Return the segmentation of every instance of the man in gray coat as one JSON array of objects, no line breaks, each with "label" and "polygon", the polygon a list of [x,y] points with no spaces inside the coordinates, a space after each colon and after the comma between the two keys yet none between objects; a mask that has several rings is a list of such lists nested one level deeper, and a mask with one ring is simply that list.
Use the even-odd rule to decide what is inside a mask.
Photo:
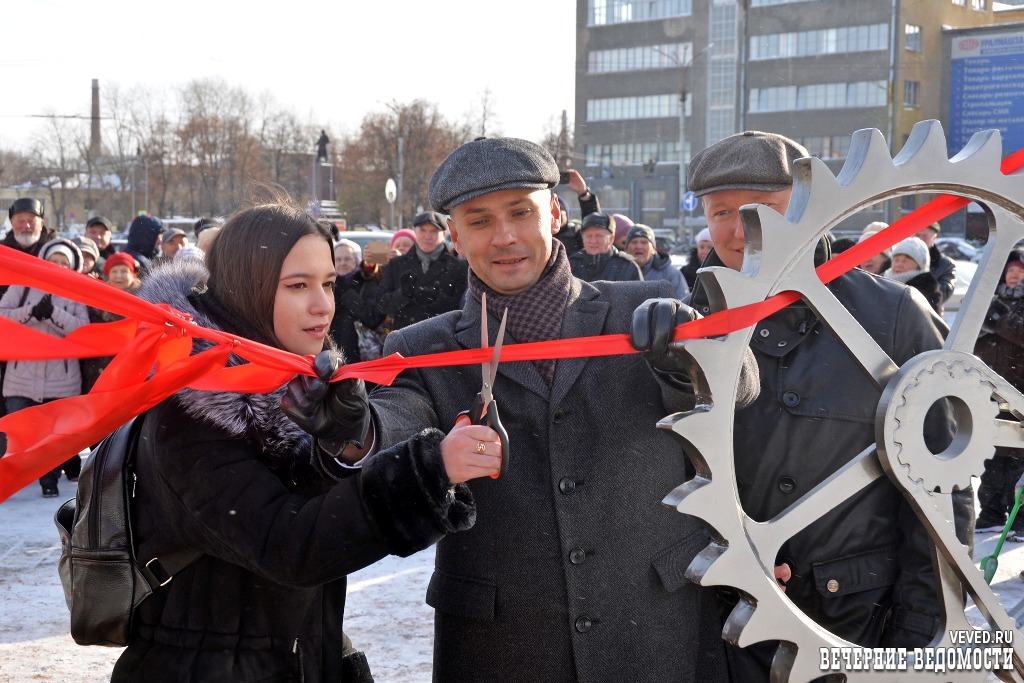
[{"label": "man in gray coat", "polygon": [[[453,242],[471,266],[466,306],[390,334],[384,352],[411,355],[480,347],[481,295],[485,293],[491,330],[496,330],[503,311],[508,310],[507,344],[631,332],[635,310],[640,331],[633,341],[646,354],[500,363],[493,392],[511,443],[509,464],[498,479],[480,478],[468,482],[478,510],[474,528],[440,540],[426,601],[435,608],[434,681],[591,682],[719,681],[725,676],[723,649],[713,594],[684,580],[685,569],[709,537],[699,522],[661,505],[658,501],[693,474],[677,441],[654,425],[666,415],[693,407],[695,400],[680,358],[664,344],[676,321],[690,319],[690,309],[673,300],[668,282],[585,282],[572,276],[563,246],[551,236],[560,219],[559,205],[549,189],[558,182],[558,166],[544,149],[523,139],[477,139],[458,148],[439,166],[430,182],[429,197],[435,210],[448,214]],[[427,426],[452,431],[460,412],[469,408],[480,387],[479,366],[458,366],[405,372],[390,386],[377,387],[370,396],[374,437],[381,450],[406,440]],[[748,375],[741,402],[752,401],[758,382]],[[490,455],[499,447],[496,436],[480,443]]]}]

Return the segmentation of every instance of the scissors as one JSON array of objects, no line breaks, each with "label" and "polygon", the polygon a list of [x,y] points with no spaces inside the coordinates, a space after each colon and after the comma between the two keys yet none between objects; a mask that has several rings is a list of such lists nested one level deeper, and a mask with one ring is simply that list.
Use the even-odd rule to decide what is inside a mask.
[{"label": "scissors", "polygon": [[[493,388],[505,331],[507,318],[507,308],[502,317],[494,347],[491,360],[481,364],[482,386],[470,409],[460,413],[458,417],[467,416],[472,424],[487,425],[498,434],[501,442],[501,466],[498,474],[491,475],[491,479],[496,479],[506,470],[509,454],[508,434],[501,422],[496,402],[493,396]],[[489,343],[486,298],[486,294],[481,294],[481,348],[486,348]]]}]

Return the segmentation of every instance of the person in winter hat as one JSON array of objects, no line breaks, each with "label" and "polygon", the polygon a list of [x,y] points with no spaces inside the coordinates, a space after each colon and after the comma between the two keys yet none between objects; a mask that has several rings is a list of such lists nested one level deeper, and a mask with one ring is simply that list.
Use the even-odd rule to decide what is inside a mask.
[{"label": "person in winter hat", "polygon": [[[57,359],[41,361],[8,361],[3,381],[3,392],[9,413],[63,398],[79,395],[83,389],[80,362],[76,359]],[[63,337],[89,322],[86,306],[78,302],[35,289],[13,284],[0,299],[0,315],[37,331],[57,337]],[[81,250],[69,239],[53,239],[40,246],[39,254],[41,258],[61,267],[80,272],[83,264]],[[39,479],[43,497],[55,497],[59,495],[58,482],[62,469],[70,482],[78,480],[81,464],[79,456],[75,454],[67,461]]]},{"label": "person in winter hat", "polygon": [[620,250],[614,245],[616,222],[612,217],[602,211],[587,215],[583,220],[581,231],[584,245],[583,249],[569,256],[569,265],[574,276],[589,282],[600,280],[617,281],[642,280],[643,276],[640,267],[628,253]]},{"label": "person in winter hat", "polygon": [[[1015,248],[1008,256],[1001,283],[997,286],[973,353],[1019,391],[1024,391],[1024,252]],[[996,446],[995,456],[985,462],[978,490],[979,514],[976,525],[976,532],[1002,531],[1014,504],[1016,483],[1024,471],[1024,449]],[[1018,512],[1007,540],[1017,543],[1024,542],[1024,512]],[[1008,413],[999,414],[999,418],[1016,422],[1020,418]]]},{"label": "person in winter hat", "polygon": [[672,266],[670,257],[656,249],[656,237],[652,228],[643,224],[636,224],[629,231],[627,238],[627,251],[641,268],[644,280],[654,280],[663,279],[669,281],[673,285],[674,294],[677,299],[681,299],[690,291],[681,272]]},{"label": "person in winter hat", "polygon": [[696,282],[697,271],[713,247],[709,229],[704,227],[697,235],[695,240],[697,244],[691,249],[687,264],[680,269],[684,277],[689,288],[692,290]]},{"label": "person in winter hat", "polygon": [[937,281],[930,271],[931,264],[929,250],[926,244],[917,237],[909,237],[896,244],[892,249],[892,266],[882,274],[887,278],[901,282],[920,291],[925,298],[940,317],[943,313],[943,297]]},{"label": "person in winter hat", "polygon": [[139,277],[143,279],[152,266],[152,260],[156,258],[160,251],[163,233],[163,225],[159,218],[147,215],[139,215],[134,218],[129,227],[126,248],[122,251],[131,255],[139,265]]}]

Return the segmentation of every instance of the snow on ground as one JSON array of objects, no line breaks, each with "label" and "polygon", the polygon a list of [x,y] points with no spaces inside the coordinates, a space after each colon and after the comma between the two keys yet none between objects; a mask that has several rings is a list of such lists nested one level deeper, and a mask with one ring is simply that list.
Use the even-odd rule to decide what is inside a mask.
[{"label": "snow on ground", "polygon": [[[0,505],[0,683],[50,682],[57,683],[101,683],[107,680],[120,649],[77,646],[68,634],[68,614],[56,568],[60,547],[52,516],[60,504],[75,494],[75,485],[62,480],[60,498],[42,499],[38,485],[33,484]],[[345,628],[355,644],[366,652],[378,683],[424,683],[430,681],[433,610],[424,604],[425,589],[433,566],[432,548],[409,558],[388,558],[350,576]],[[1024,544],[1005,544],[999,558],[999,569],[992,586],[1007,608],[1024,599],[1024,581],[1018,577],[1024,566]],[[977,534],[975,556],[979,560],[993,551],[999,532]],[[970,617],[977,626],[984,621],[973,607]]]}]

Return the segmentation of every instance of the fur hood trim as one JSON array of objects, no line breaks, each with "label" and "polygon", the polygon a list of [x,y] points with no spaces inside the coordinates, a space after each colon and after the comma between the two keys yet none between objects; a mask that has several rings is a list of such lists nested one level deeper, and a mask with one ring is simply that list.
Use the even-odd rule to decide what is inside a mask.
[{"label": "fur hood trim", "polygon": [[[269,460],[290,459],[297,456],[305,460],[309,458],[311,437],[287,418],[279,406],[284,391],[284,386],[269,394],[247,394],[222,391],[201,391],[185,387],[170,398],[176,406],[192,418],[209,423],[235,437],[252,439]],[[154,303],[164,303],[192,317],[197,324],[213,329],[222,329],[203,312],[198,311],[189,298],[189,294],[205,291],[209,274],[203,263],[194,259],[170,260],[157,266],[144,278],[139,294],[142,299]],[[194,339],[193,354],[212,348],[213,343],[204,339]],[[246,364],[245,360],[233,355],[228,360],[228,366]]]}]

